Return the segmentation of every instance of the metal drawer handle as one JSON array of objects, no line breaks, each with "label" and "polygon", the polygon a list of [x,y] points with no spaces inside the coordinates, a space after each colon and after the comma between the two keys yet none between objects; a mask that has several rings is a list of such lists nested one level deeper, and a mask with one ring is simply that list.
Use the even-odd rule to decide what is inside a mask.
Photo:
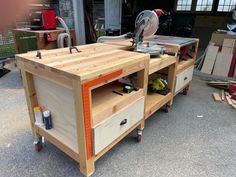
[{"label": "metal drawer handle", "polygon": [[121,126],[126,124],[127,123],[127,119],[123,119],[125,120],[122,120],[120,124]]},{"label": "metal drawer handle", "polygon": [[188,79],[188,77],[186,77],[185,76],[184,81]]}]

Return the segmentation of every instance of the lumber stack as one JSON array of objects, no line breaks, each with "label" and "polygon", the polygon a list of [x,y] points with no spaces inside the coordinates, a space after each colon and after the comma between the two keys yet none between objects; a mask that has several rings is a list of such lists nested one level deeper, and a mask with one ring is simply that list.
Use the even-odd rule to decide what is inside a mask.
[{"label": "lumber stack", "polygon": [[235,39],[229,39],[225,38],[223,42],[222,46],[217,46],[212,42],[210,42],[199,63],[198,68],[200,69],[201,67],[201,72],[218,76],[229,77],[236,77],[236,43]]},{"label": "lumber stack", "polygon": [[236,109],[236,81],[212,81],[208,82],[208,85],[221,89],[221,92],[216,92],[212,93],[212,96],[215,102],[222,102],[226,101],[229,105]]}]

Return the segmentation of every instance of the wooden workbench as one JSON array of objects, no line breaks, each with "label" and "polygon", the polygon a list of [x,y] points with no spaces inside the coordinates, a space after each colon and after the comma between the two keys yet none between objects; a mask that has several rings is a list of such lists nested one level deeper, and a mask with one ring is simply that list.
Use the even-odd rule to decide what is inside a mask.
[{"label": "wooden workbench", "polygon": [[[136,128],[142,130],[144,126],[144,120],[145,98],[147,90],[147,80],[149,61],[149,55],[115,49],[111,46],[104,44],[93,44],[77,47],[80,52],[78,54],[74,49],[71,55],[68,48],[49,50],[50,51],[42,50],[41,53],[42,59],[36,58],[36,52],[31,52],[24,54],[16,55],[18,65],[21,70],[30,116],[32,131],[35,138],[42,136],[44,137],[75,160],[80,163],[80,169],[83,174],[87,176],[91,175],[94,171],[94,162],[130,132]],[[52,115],[53,128],[47,131],[44,127],[39,127],[34,124],[35,120],[33,112],[33,108],[38,105],[50,110]],[[137,78],[136,86],[138,90],[122,96],[112,92],[122,90],[121,85],[114,82],[123,77],[126,77],[132,74],[136,74]],[[125,120],[124,124],[120,123]]]},{"label": "wooden workbench", "polygon": [[[57,38],[59,34],[64,33],[65,33],[65,29],[61,28],[58,28],[54,30],[32,30],[29,28],[19,28],[13,30],[16,52],[17,54],[35,50],[40,50],[45,49],[49,50],[50,49],[56,49],[57,47]],[[76,45],[76,41],[75,32],[73,29],[70,30],[72,45]],[[46,34],[51,36],[51,41],[47,41],[45,37]]]},{"label": "wooden workbench", "polygon": [[[179,56],[160,55],[162,56],[150,59],[150,55],[133,52],[131,44],[129,40],[118,43],[100,44],[93,44],[81,46],[76,46],[80,52],[78,54],[75,49],[71,55],[68,48],[49,50],[41,50],[42,59],[36,58],[36,51],[18,55],[16,56],[21,71],[28,105],[33,136],[37,138],[43,136],[75,160],[80,163],[80,169],[83,174],[87,176],[91,175],[94,171],[94,162],[134,129],[138,129],[137,139],[140,140],[145,120],[162,107],[166,105],[167,112],[173,101],[174,96],[189,85],[192,78],[194,60],[196,55],[194,52],[193,57],[185,61],[180,61]],[[148,93],[147,89],[148,79],[155,74],[165,74],[170,92],[166,95],[162,95],[154,93]],[[33,111],[34,106],[42,106],[51,111],[52,115],[53,129],[47,130],[43,127],[36,126]],[[139,89],[128,94],[123,93],[122,95],[116,94],[112,91],[122,92],[122,86],[116,83],[119,79],[129,77],[136,77],[135,86]],[[168,46],[174,51],[178,52],[182,46],[172,46]],[[193,42],[197,51],[198,40],[193,40]],[[121,123],[126,120],[124,125]]]}]

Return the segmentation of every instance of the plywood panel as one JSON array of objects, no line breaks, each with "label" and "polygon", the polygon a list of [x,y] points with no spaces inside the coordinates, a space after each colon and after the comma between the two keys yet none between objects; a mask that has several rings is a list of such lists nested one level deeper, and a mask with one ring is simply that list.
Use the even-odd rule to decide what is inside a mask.
[{"label": "plywood panel", "polygon": [[204,73],[211,74],[212,72],[212,70],[214,66],[216,58],[219,48],[218,46],[209,46],[207,51],[206,56],[204,61],[203,66],[201,70]]},{"label": "plywood panel", "polygon": [[235,39],[226,39],[228,38],[224,39],[221,52],[226,53],[233,53],[234,52],[235,44]]},{"label": "plywood panel", "polygon": [[233,39],[225,38],[223,42],[223,45],[221,46],[225,47],[229,47],[233,48],[235,45],[235,39]]},{"label": "plywood panel", "polygon": [[78,147],[77,138],[75,114],[74,100],[72,91],[68,89],[41,78],[37,76],[34,76],[34,80],[36,93],[38,101],[39,106],[45,107],[47,109],[51,111],[53,127],[53,129],[49,130],[52,136],[54,135],[54,137],[65,144],[76,152],[78,153]]},{"label": "plywood panel", "polygon": [[219,52],[217,55],[217,56],[213,72],[213,75],[223,76],[227,77],[229,72],[230,67],[232,59],[232,54]]}]

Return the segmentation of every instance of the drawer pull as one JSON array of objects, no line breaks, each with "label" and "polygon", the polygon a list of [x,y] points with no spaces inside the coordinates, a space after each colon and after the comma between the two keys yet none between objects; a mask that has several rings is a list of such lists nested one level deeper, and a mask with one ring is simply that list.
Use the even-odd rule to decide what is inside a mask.
[{"label": "drawer pull", "polygon": [[123,119],[125,120],[122,120],[120,124],[121,126],[126,124],[127,123],[127,119]]},{"label": "drawer pull", "polygon": [[187,77],[185,77],[184,80],[185,81],[189,78]]}]

